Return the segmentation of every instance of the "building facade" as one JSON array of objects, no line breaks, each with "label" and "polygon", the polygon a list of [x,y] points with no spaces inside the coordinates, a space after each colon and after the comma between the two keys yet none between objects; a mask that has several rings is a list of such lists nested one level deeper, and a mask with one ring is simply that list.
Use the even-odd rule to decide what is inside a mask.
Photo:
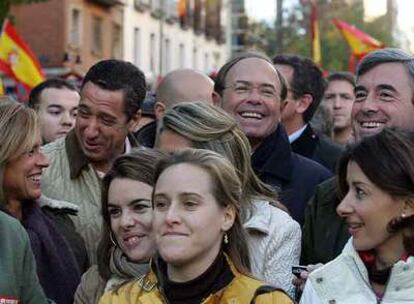
[{"label": "building facade", "polygon": [[43,2],[19,5],[14,5],[11,10],[11,16],[19,33],[38,57],[47,76],[62,75],[69,73],[82,75],[96,62],[105,58],[122,58],[123,2],[119,0],[48,0]]},{"label": "building facade", "polygon": [[231,7],[230,0],[48,0],[38,3],[14,5],[11,10],[11,15],[17,30],[38,57],[47,76],[59,76],[73,74],[82,76],[97,61],[110,58],[123,59],[134,63],[144,71],[150,83],[154,83],[167,72],[179,68],[193,68],[209,73],[217,70],[230,56],[231,49],[230,45]]},{"label": "building facade", "polygon": [[217,0],[200,0],[186,1],[164,0],[126,0],[124,12],[124,59],[133,62],[144,71],[149,81],[153,82],[170,71],[179,68],[192,68],[203,71],[208,74],[218,70],[223,63],[227,60],[230,54],[230,48],[229,39],[225,39],[230,25],[229,6],[225,1]]}]

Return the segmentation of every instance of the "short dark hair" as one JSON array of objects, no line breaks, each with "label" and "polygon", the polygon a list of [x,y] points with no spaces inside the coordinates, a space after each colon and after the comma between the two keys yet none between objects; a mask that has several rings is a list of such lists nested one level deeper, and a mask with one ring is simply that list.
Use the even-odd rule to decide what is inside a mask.
[{"label": "short dark hair", "polygon": [[343,71],[339,71],[337,72],[333,72],[328,75],[326,79],[328,83],[328,84],[332,81],[345,81],[349,83],[354,87],[355,87],[355,76],[350,72]]},{"label": "short dark hair", "polygon": [[[356,163],[371,182],[383,191],[395,198],[402,198],[410,201],[414,205],[414,157],[414,133],[395,128],[384,128],[381,132],[375,135],[363,138],[362,140],[348,147],[338,164],[338,184],[341,195],[344,196],[349,190],[349,186],[346,179],[347,173],[347,166],[351,161]],[[404,227],[409,227],[414,228],[414,217],[408,217],[399,222],[398,228],[390,222],[387,229],[391,228],[394,232]],[[414,248],[414,237],[404,238],[404,244],[408,252],[412,252]]]},{"label": "short dark hair", "polygon": [[290,85],[295,99],[302,97],[306,94],[310,94],[312,96],[313,100],[311,104],[303,114],[303,118],[305,122],[309,122],[313,116],[323,97],[326,86],[321,69],[311,60],[302,56],[286,54],[282,54],[280,55],[276,55],[272,60],[274,64],[279,64],[291,66],[293,70],[292,82]]},{"label": "short dark hair", "polygon": [[84,77],[81,87],[81,91],[86,84],[86,83],[91,82],[103,89],[113,91],[122,90],[124,95],[124,101],[125,113],[129,120],[141,107],[146,94],[146,83],[144,74],[141,70],[131,63],[125,61],[113,59],[108,60],[103,60],[92,66]]},{"label": "short dark hair", "polygon": [[51,88],[60,89],[66,89],[71,90],[76,92],[80,92],[79,91],[75,85],[64,79],[60,78],[52,78],[44,81],[39,84],[32,89],[29,96],[28,106],[34,109],[38,109],[39,106],[41,101],[40,96],[43,91],[43,90]]},{"label": "short dark hair", "polygon": [[[219,70],[215,79],[214,87],[214,91],[218,93],[221,97],[225,86],[225,81],[228,73],[234,65],[241,61],[245,59],[254,58],[261,59],[267,62],[272,65],[273,64],[269,57],[262,53],[255,51],[248,51],[239,54],[234,57],[224,64]],[[279,81],[281,85],[280,100],[282,101],[286,99],[287,95],[287,83],[285,77],[276,69],[277,74]]]}]

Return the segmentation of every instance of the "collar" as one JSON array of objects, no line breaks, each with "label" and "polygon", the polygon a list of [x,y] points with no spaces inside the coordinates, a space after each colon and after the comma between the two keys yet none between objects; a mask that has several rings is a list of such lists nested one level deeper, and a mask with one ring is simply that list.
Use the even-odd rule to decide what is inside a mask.
[{"label": "collar", "polygon": [[307,128],[308,124],[305,124],[303,127],[298,130],[294,132],[290,135],[288,136],[290,144],[291,143],[293,142],[300,137],[305,130]]},{"label": "collar", "polygon": [[252,213],[248,220],[243,224],[244,228],[248,230],[254,230],[266,235],[268,235],[270,231],[271,221],[271,212],[269,202],[265,201],[254,201],[253,206]]},{"label": "collar", "polygon": [[127,154],[131,152],[132,146],[130,141],[128,137],[126,137],[125,142],[125,149],[124,153]]},{"label": "collar", "polygon": [[79,207],[76,205],[72,203],[65,201],[57,200],[49,198],[42,194],[40,198],[36,200],[40,207],[49,207],[53,209],[60,209],[58,210],[66,209],[77,213],[79,211]]},{"label": "collar", "polygon": [[[89,170],[89,161],[82,149],[77,138],[74,129],[68,133],[65,139],[65,144],[67,156],[68,156],[70,173],[70,178],[74,179],[78,177],[83,169]],[[132,147],[140,146],[137,141],[132,134],[128,134],[128,135],[125,141],[125,152],[129,153]]]},{"label": "collar", "polygon": [[83,169],[89,170],[88,166],[89,162],[83,151],[80,146],[78,141],[74,130],[71,130],[67,135],[65,139],[65,147],[69,162],[70,176],[71,179],[74,179],[78,177]]},{"label": "collar", "polygon": [[293,165],[292,153],[288,137],[285,130],[281,124],[279,124],[276,130],[272,134],[265,138],[258,148],[254,152],[252,156],[252,166],[254,170],[259,177],[263,177],[263,175],[268,175],[273,176],[277,179],[282,180],[280,186],[290,182],[292,177]]}]

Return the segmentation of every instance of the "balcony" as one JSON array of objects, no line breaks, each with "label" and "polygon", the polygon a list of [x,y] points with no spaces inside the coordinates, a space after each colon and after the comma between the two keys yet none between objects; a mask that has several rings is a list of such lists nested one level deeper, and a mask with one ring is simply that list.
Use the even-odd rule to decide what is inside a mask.
[{"label": "balcony", "polygon": [[107,8],[109,8],[119,4],[123,4],[123,1],[117,0],[87,0],[91,3],[93,3],[101,6]]}]

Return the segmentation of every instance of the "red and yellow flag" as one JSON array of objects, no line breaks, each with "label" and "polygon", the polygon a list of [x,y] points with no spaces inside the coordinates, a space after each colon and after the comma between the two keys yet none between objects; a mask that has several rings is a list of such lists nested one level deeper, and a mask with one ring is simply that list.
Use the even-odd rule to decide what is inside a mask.
[{"label": "red and yellow flag", "polygon": [[312,54],[313,60],[316,63],[320,65],[321,63],[321,54],[320,37],[318,20],[317,15],[317,10],[315,2],[311,2],[311,12],[310,16],[311,32]]},{"label": "red and yellow flag", "polygon": [[367,54],[372,51],[379,49],[384,48],[385,45],[368,34],[345,22],[337,19],[334,19],[333,21],[337,28],[340,30],[348,44],[351,49],[352,53],[356,58],[360,59]]},{"label": "red and yellow flag", "polygon": [[10,22],[6,19],[3,25],[3,30],[0,39],[0,69],[28,89],[32,88],[44,80],[45,78],[38,60],[28,46],[18,34]]}]

